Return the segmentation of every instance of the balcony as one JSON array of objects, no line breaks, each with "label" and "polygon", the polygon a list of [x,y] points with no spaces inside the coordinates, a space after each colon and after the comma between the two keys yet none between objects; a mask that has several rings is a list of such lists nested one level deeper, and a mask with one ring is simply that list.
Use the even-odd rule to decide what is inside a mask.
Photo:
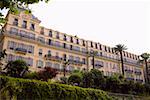
[{"label": "balcony", "polygon": [[46,54],[48,55],[45,55],[45,59],[48,60],[59,62],[63,61],[62,60],[62,58],[58,56],[51,56],[50,54]]},{"label": "balcony", "polygon": [[69,61],[68,59],[69,63],[77,66],[82,66],[83,62],[75,60],[73,60],[69,59]]},{"label": "balcony", "polygon": [[136,79],[136,81],[142,83],[144,81],[141,79]]},{"label": "balcony", "polygon": [[23,48],[17,48],[15,50],[17,53],[24,54],[24,56],[27,52],[27,50]]},{"label": "balcony", "polygon": [[125,69],[125,72],[132,74],[133,72],[133,70],[127,69]]},{"label": "balcony", "polygon": [[96,69],[97,68],[100,68],[104,66],[100,64],[95,64]]},{"label": "balcony", "polygon": [[128,77],[125,79],[132,81],[134,81],[134,78],[132,77]]},{"label": "balcony", "polygon": [[140,75],[143,73],[140,71],[135,71],[135,74]]},{"label": "balcony", "polygon": [[22,28],[27,28],[27,25],[22,24]]},{"label": "balcony", "polygon": [[14,26],[18,26],[18,22],[15,22],[14,20],[13,24]]}]

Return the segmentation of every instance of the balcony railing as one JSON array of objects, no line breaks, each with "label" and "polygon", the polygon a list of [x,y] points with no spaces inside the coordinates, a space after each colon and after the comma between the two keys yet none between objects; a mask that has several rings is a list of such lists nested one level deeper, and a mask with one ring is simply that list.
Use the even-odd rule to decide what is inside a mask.
[{"label": "balcony railing", "polygon": [[14,50],[18,53],[25,54],[27,53],[27,50],[23,48],[17,48]]},{"label": "balcony railing", "polygon": [[69,64],[77,65],[78,66],[82,66],[83,62],[75,60],[73,60],[69,59],[68,62],[69,60]]},{"label": "balcony railing", "polygon": [[62,58],[58,56],[45,55],[45,59],[48,60],[60,62],[62,61]]},{"label": "balcony railing", "polygon": [[18,22],[13,22],[14,27],[15,26],[18,26]]},{"label": "balcony railing", "polygon": [[127,69],[125,69],[125,72],[129,73],[133,73],[133,70]]},{"label": "balcony railing", "polygon": [[131,77],[127,77],[126,79],[128,80],[132,80],[133,81],[135,79]]},{"label": "balcony railing", "polygon": [[141,79],[136,79],[137,82],[143,82],[143,80]]},{"label": "balcony railing", "polygon": [[140,71],[135,71],[135,74],[139,75],[143,73]]}]

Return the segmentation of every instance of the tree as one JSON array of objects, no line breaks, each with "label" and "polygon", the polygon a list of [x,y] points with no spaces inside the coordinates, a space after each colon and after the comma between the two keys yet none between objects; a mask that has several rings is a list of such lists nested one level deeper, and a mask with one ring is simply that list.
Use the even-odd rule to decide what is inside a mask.
[{"label": "tree", "polygon": [[120,59],[121,61],[122,73],[124,77],[124,66],[123,55],[123,51],[128,49],[125,47],[127,46],[121,45],[123,44],[119,44],[115,46],[114,49],[116,53],[120,53]]},{"label": "tree", "polygon": [[82,81],[83,87],[88,88],[93,86],[94,82],[94,81],[92,77],[92,73],[90,72],[87,72],[83,73],[83,76]]},{"label": "tree", "polygon": [[92,69],[90,72],[92,73],[92,78],[94,82],[94,88],[101,88],[101,89],[105,87],[105,79],[102,72],[96,69]]},{"label": "tree", "polygon": [[[44,1],[47,2],[50,0],[1,0],[0,3],[0,9],[3,10],[4,8],[9,9],[9,11],[13,13],[17,13],[18,11],[18,7],[24,7],[28,8],[28,4],[32,4],[37,3],[40,1]],[[0,23],[1,27],[3,23],[4,24],[6,21],[3,17],[3,15],[4,14],[0,13]],[[31,11],[29,9],[26,11]]]},{"label": "tree", "polygon": [[6,57],[4,56],[7,56],[6,51],[6,50],[5,48],[4,50],[0,52],[0,60],[1,60]]},{"label": "tree", "polygon": [[145,79],[148,84],[149,82],[148,73],[149,75],[148,70],[148,61],[150,58],[150,54],[146,53],[144,53],[140,55],[141,59],[140,58],[140,62],[144,62],[145,63],[146,73],[146,79]]},{"label": "tree", "polygon": [[39,80],[46,81],[48,81],[48,79],[52,79],[52,78],[56,77],[57,73],[58,74],[57,70],[50,67],[45,67],[44,69],[38,72],[38,76]]},{"label": "tree", "polygon": [[21,60],[15,60],[17,61],[13,61],[7,62],[9,63],[5,66],[4,70],[6,70],[6,75],[13,77],[19,77],[19,78],[24,76],[24,74],[28,71],[28,67],[25,61]]},{"label": "tree", "polygon": [[76,84],[79,86],[82,80],[80,75],[76,74],[72,74],[68,79],[68,83],[73,85]]},{"label": "tree", "polygon": [[69,61],[63,61],[63,70],[64,78],[66,75],[66,67],[69,65]]}]

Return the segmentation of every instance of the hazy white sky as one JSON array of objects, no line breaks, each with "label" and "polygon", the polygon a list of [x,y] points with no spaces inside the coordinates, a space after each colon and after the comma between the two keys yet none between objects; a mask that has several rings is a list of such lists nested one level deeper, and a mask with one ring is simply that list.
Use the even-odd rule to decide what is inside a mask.
[{"label": "hazy white sky", "polygon": [[140,54],[144,52],[149,52],[150,54],[150,0],[49,0],[51,1],[47,4],[41,2],[37,4],[30,6],[34,15],[39,18],[42,22],[41,23],[42,26],[70,34],[75,35],[82,38],[99,42],[103,44],[108,45],[113,47],[117,44],[123,44],[127,46],[129,52],[134,52],[132,53]]}]

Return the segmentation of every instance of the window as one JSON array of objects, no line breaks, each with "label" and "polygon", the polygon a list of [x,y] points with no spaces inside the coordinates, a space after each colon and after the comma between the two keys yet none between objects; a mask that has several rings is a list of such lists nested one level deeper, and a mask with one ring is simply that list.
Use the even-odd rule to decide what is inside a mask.
[{"label": "window", "polygon": [[53,35],[52,36],[52,31],[50,29],[49,33],[49,36],[52,37]]},{"label": "window", "polygon": [[35,24],[31,23],[30,30],[34,31],[35,29]]},{"label": "window", "polygon": [[57,51],[55,56],[58,57],[59,57],[59,53]]},{"label": "window", "polygon": [[83,39],[83,46],[85,46],[85,41]]},{"label": "window", "polygon": [[48,39],[48,45],[51,45],[51,41],[52,43],[51,39]]},{"label": "window", "polygon": [[74,46],[70,45],[70,50],[72,50],[72,47]]},{"label": "window", "polygon": [[96,42],[95,45],[96,50],[98,47]]},{"label": "window", "polygon": [[18,26],[18,19],[16,17],[13,22],[13,25]]},{"label": "window", "polygon": [[45,65],[47,67],[52,67],[52,63],[50,62],[46,62]]},{"label": "window", "polygon": [[27,28],[27,21],[24,20],[22,26],[23,28]]},{"label": "window", "polygon": [[79,44],[79,40],[77,38],[76,40],[76,44]]},{"label": "window", "polygon": [[39,56],[42,56],[42,49],[39,49]]},{"label": "window", "polygon": [[18,29],[14,28],[11,28],[10,31],[11,34],[17,34],[18,33]]},{"label": "window", "polygon": [[32,46],[27,46],[28,48],[28,53],[32,53],[33,55],[34,51],[34,47]]},{"label": "window", "polygon": [[82,63],[85,64],[86,64],[86,62],[85,58],[82,58]]},{"label": "window", "polygon": [[100,43],[99,48],[101,51],[102,49],[101,44]]},{"label": "window", "polygon": [[93,42],[91,42],[91,47],[93,47]]},{"label": "window", "polygon": [[59,39],[59,32],[56,33],[56,38]]},{"label": "window", "polygon": [[105,45],[105,50],[107,53],[107,47]]},{"label": "window", "polygon": [[48,55],[51,55],[51,50],[48,50]]},{"label": "window", "polygon": [[65,53],[63,56],[63,60],[66,61],[67,57]]},{"label": "window", "polygon": [[27,60],[28,66],[33,66],[33,59],[32,58],[28,58]]},{"label": "window", "polygon": [[43,67],[43,61],[39,60],[37,62],[37,67],[39,67],[39,68]]},{"label": "window", "polygon": [[40,34],[44,35],[44,28],[42,26],[41,29]]},{"label": "window", "polygon": [[54,68],[59,70],[60,68],[60,64],[55,63],[53,66],[53,68]]},{"label": "window", "polygon": [[71,61],[75,59],[74,58],[71,54],[69,57],[69,61],[70,59]]},{"label": "window", "polygon": [[63,47],[66,48],[66,43],[63,43]]}]

